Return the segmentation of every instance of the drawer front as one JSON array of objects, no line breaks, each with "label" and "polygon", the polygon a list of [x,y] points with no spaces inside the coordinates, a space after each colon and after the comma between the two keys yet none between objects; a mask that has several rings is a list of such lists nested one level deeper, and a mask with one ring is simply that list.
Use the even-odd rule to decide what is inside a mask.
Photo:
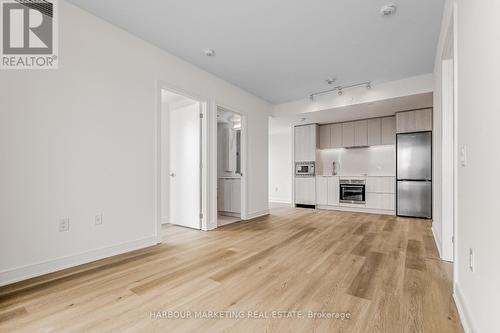
[{"label": "drawer front", "polygon": [[389,210],[393,211],[395,208],[395,195],[393,194],[375,193],[367,193],[366,196],[366,208],[372,209],[383,210]]},{"label": "drawer front", "polygon": [[381,193],[394,194],[395,192],[395,178],[393,177],[367,177],[366,180],[366,192],[369,193]]}]

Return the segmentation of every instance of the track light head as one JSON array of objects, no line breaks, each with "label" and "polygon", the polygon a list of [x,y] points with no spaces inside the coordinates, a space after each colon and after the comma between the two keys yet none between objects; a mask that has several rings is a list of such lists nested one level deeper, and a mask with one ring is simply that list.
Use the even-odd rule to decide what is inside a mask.
[{"label": "track light head", "polygon": [[340,97],[343,93],[342,89],[340,87],[338,90],[338,94]]}]

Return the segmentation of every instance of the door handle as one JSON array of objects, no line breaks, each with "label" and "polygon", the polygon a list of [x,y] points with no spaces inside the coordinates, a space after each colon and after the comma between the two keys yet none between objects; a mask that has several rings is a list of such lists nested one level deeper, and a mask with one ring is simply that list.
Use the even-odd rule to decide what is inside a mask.
[{"label": "door handle", "polygon": [[175,177],[175,173],[170,173],[170,177]]}]

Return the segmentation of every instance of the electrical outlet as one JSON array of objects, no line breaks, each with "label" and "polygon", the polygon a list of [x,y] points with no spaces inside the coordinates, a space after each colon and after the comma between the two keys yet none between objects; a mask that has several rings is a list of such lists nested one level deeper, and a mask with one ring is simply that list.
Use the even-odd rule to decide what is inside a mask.
[{"label": "electrical outlet", "polygon": [[472,248],[470,248],[469,251],[469,268],[471,272],[474,272],[474,252]]},{"label": "electrical outlet", "polygon": [[59,220],[59,232],[65,232],[69,231],[69,218],[63,218]]},{"label": "electrical outlet", "polygon": [[94,224],[97,225],[102,225],[103,223],[103,214],[98,214],[94,216]]}]

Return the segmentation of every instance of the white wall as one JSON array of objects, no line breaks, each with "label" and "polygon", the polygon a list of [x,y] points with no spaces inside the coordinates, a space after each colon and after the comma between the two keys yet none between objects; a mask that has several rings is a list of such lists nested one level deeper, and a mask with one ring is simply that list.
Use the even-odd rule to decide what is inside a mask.
[{"label": "white wall", "polygon": [[[457,49],[456,58],[458,69],[457,77],[458,87],[457,95],[458,121],[458,147],[467,146],[467,167],[458,166],[458,212],[455,238],[457,249],[455,261],[455,298],[464,325],[467,332],[491,333],[500,331],[500,318],[497,313],[500,308],[500,285],[498,281],[500,274],[500,267],[497,263],[500,254],[498,204],[500,181],[499,172],[500,156],[497,152],[500,139],[500,105],[498,97],[498,79],[500,75],[500,42],[500,2],[495,0],[458,0],[457,5]],[[474,272],[469,270],[469,248],[474,250]],[[440,85],[440,69],[436,66],[437,87]],[[449,15],[452,1],[448,1],[447,6]],[[449,16],[445,15],[445,20],[449,20]]]},{"label": "white wall", "polygon": [[[268,205],[267,136],[269,104],[238,88],[155,47],[64,1],[60,1],[60,69],[53,71],[3,71],[0,75],[0,224],[0,284],[155,243],[156,238],[156,193],[158,186],[156,182],[157,150],[156,144],[157,86],[158,80],[209,99],[211,108],[217,101],[247,113],[248,129],[248,214],[266,212]],[[70,217],[70,232],[58,233],[58,220],[63,217]],[[93,215],[104,213],[104,225],[97,227],[93,225]]]},{"label": "white wall", "polygon": [[292,142],[292,127],[276,132],[270,133],[269,138],[269,199],[271,202],[292,203],[292,151],[293,147]]}]

